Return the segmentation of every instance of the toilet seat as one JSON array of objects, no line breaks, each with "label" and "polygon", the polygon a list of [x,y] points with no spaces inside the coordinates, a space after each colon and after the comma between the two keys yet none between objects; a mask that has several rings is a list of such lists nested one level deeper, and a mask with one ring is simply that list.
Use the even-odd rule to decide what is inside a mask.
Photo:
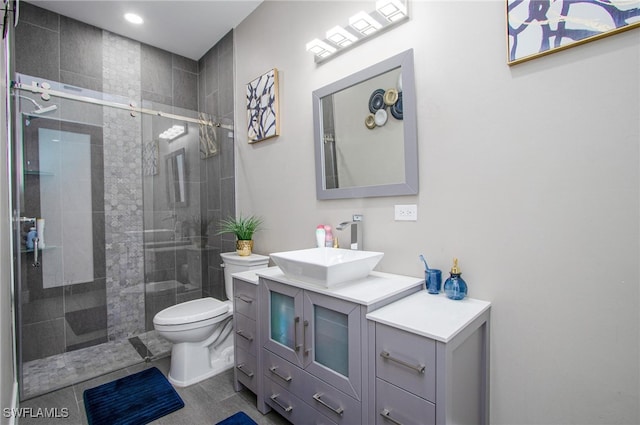
[{"label": "toilet seat", "polygon": [[181,325],[205,321],[224,315],[230,311],[230,303],[220,301],[210,297],[206,297],[178,304],[167,308],[156,314],[153,320],[154,324],[167,326],[176,325]]}]

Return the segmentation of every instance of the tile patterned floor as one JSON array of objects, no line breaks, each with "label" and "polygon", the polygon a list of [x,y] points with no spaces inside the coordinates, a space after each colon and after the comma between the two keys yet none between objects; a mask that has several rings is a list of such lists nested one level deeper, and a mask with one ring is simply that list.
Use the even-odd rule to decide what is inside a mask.
[{"label": "tile patterned floor", "polygon": [[[263,416],[256,408],[255,396],[247,390],[235,392],[233,388],[233,368],[225,372],[194,385],[184,388],[175,388],[185,403],[185,407],[151,423],[153,425],[213,425],[239,411],[243,411],[260,425],[284,425],[290,423],[273,411]],[[20,404],[20,408],[31,408],[34,412],[38,409],[68,409],[69,415],[65,418],[38,418],[24,417],[19,420],[20,425],[87,425],[87,420],[84,408],[83,397],[84,390],[139,371],[153,366],[157,367],[166,375],[169,369],[170,358],[166,357],[149,363],[139,364],[80,383],[25,401]]]},{"label": "tile patterned floor", "polygon": [[[52,356],[42,359],[26,362],[23,366],[23,398],[26,399],[81,382],[120,369],[141,363],[145,360],[128,340],[119,340]],[[170,352],[171,348],[170,343],[156,335],[155,330],[139,336],[140,340],[145,344],[154,358],[166,357]]]}]

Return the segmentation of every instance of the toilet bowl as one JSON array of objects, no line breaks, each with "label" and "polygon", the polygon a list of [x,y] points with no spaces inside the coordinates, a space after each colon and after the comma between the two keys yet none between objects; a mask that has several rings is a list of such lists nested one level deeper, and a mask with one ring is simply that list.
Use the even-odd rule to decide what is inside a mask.
[{"label": "toilet bowl", "polygon": [[188,301],[166,308],[155,315],[153,319],[154,327],[158,334],[172,343],[170,371],[167,379],[175,386],[182,387],[191,385],[218,374],[232,367],[234,362],[232,328],[233,300],[231,274],[266,267],[268,263],[268,257],[254,254],[242,258],[234,253],[222,253],[225,272],[225,288],[228,301],[222,301],[209,297]]},{"label": "toilet bowl", "polygon": [[210,297],[206,297],[178,304],[167,308],[156,314],[153,320],[154,326],[158,334],[172,343],[170,372],[167,379],[173,384],[180,387],[188,386],[215,375],[233,366],[233,348],[231,335],[232,331],[232,302],[223,302]]}]

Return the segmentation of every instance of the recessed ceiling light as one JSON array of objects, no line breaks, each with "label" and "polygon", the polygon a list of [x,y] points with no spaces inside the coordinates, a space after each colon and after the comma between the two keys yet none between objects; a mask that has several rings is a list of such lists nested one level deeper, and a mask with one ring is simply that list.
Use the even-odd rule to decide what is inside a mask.
[{"label": "recessed ceiling light", "polygon": [[124,16],[127,21],[132,23],[135,24],[141,24],[144,22],[142,18],[138,15],[134,13],[126,13]]}]

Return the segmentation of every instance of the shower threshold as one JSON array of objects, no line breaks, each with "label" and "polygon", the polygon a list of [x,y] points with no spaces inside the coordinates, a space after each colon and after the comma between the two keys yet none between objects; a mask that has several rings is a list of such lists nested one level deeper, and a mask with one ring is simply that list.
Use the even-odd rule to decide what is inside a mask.
[{"label": "shower threshold", "polygon": [[[21,399],[26,400],[62,388],[149,360],[151,356],[154,360],[169,355],[171,350],[171,344],[157,335],[156,331],[150,331],[127,340],[112,341],[89,347],[23,363],[22,395]],[[141,343],[147,347],[148,353],[141,349]]]}]

